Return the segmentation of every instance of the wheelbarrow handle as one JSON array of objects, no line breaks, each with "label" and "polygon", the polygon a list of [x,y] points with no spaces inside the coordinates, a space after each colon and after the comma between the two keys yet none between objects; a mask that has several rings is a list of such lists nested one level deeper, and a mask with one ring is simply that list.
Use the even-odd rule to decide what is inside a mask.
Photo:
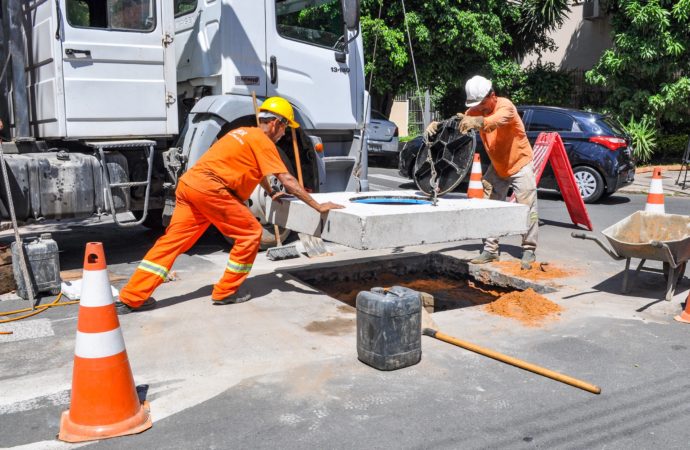
[{"label": "wheelbarrow handle", "polygon": [[627,258],[619,255],[612,249],[602,240],[599,237],[581,232],[572,232],[570,237],[586,240],[591,240],[595,242],[611,257],[616,260],[622,260]]}]

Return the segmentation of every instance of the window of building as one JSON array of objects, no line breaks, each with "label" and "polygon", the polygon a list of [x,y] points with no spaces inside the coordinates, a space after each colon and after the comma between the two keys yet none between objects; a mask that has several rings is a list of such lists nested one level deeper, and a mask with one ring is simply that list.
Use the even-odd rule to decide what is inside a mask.
[{"label": "window of building", "polygon": [[532,114],[529,129],[529,131],[538,132],[551,132],[558,131],[569,132],[574,130],[574,120],[569,116],[565,114],[552,111],[538,110],[534,110]]},{"label": "window of building", "polygon": [[276,0],[275,4],[276,10],[276,17],[278,34],[286,38],[296,40],[323,47],[332,48],[338,50],[342,49],[345,41],[342,8],[340,0]]},{"label": "window of building", "polygon": [[154,30],[156,26],[155,10],[153,0],[66,0],[67,18],[68,23],[74,27],[150,32]]}]

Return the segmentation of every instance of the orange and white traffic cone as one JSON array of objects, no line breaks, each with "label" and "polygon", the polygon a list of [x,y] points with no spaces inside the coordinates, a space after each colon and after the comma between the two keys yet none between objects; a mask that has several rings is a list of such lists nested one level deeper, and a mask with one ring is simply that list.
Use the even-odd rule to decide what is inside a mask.
[{"label": "orange and white traffic cone", "polygon": [[678,315],[673,318],[677,321],[690,324],[690,294],[689,292],[686,302],[684,311],[683,311]]},{"label": "orange and white traffic cone", "polygon": [[482,171],[481,166],[480,157],[479,153],[475,153],[471,171],[469,184],[468,186],[467,197],[471,199],[475,198],[478,199],[484,199],[484,191],[482,181]]},{"label": "orange and white traffic cone", "polygon": [[138,433],[152,427],[148,403],[139,401],[110,287],[102,243],[87,243],[85,254],[82,290],[78,317],[70,409],[62,414],[58,439],[68,442],[82,442]]},{"label": "orange and white traffic cone", "polygon": [[645,208],[645,212],[658,213],[665,214],[664,201],[664,197],[661,173],[661,168],[656,166],[653,170],[653,176],[652,178]]}]

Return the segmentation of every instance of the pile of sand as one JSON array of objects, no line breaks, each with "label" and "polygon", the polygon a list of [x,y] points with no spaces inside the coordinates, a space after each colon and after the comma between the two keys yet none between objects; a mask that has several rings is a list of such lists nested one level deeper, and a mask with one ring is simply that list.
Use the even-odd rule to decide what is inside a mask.
[{"label": "pile of sand", "polygon": [[576,274],[578,270],[570,269],[567,270],[554,263],[542,263],[536,262],[532,264],[532,268],[528,270],[521,269],[519,260],[510,260],[490,263],[501,272],[505,274],[534,281],[550,280],[569,277]]},{"label": "pile of sand", "polygon": [[497,300],[489,304],[484,307],[489,313],[517,320],[528,326],[535,327],[541,325],[544,321],[557,318],[562,310],[562,308],[536,292],[531,288],[524,291],[516,291],[503,295]]}]

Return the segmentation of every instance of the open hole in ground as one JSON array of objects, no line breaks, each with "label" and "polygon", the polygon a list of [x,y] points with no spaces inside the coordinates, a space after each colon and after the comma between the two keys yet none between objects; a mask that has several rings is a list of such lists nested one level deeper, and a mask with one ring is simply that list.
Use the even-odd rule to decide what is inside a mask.
[{"label": "open hole in ground", "polygon": [[433,295],[434,299],[433,311],[437,312],[490,303],[509,293],[530,288],[539,293],[554,292],[551,287],[501,273],[489,268],[477,267],[459,259],[438,253],[422,255],[404,255],[385,258],[375,258],[315,266],[305,269],[291,270],[287,272],[301,281],[350,306],[355,307],[357,294],[362,291],[368,291],[375,287],[389,287],[398,285]]}]

